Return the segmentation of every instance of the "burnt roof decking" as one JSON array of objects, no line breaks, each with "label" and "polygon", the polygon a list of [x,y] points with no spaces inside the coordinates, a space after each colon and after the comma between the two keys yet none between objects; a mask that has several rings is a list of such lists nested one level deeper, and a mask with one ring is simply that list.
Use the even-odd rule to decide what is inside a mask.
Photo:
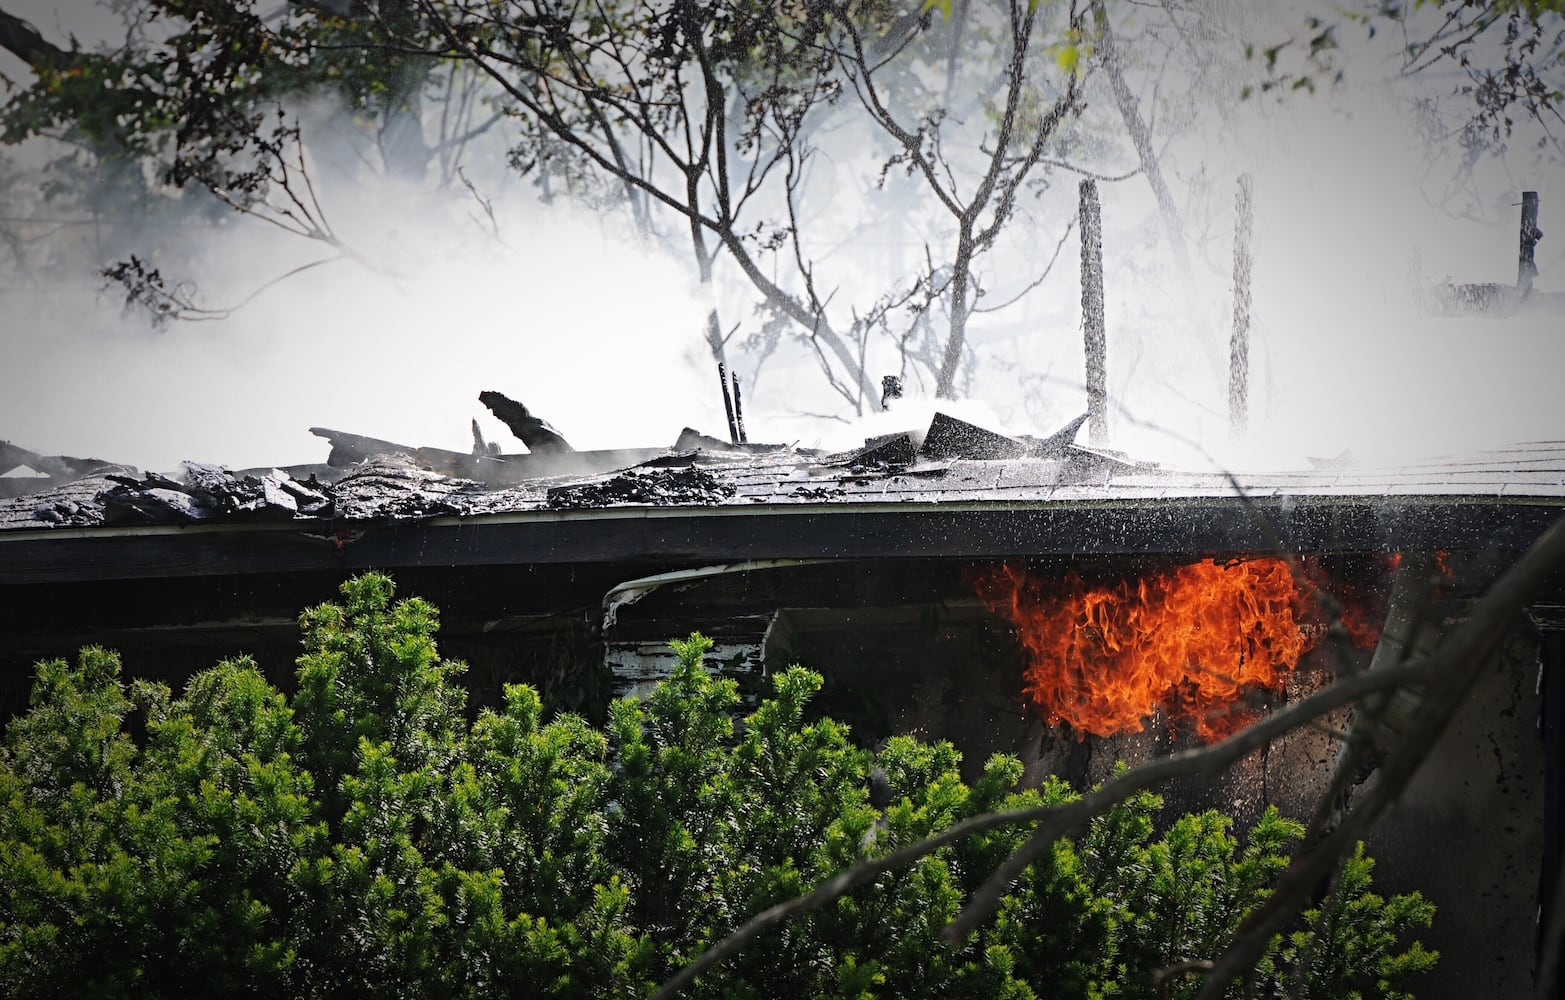
[{"label": "burnt roof decking", "polygon": [[1073,446],[1053,458],[943,459],[888,464],[783,448],[760,452],[673,451],[615,471],[536,478],[500,488],[437,474],[398,458],[369,460],[334,482],[188,465],[181,480],[96,475],[44,493],[0,500],[0,584],[336,569],[629,561],[668,566],[767,558],[856,558],[911,555],[976,558],[1046,554],[1424,548],[1524,548],[1565,510],[1565,440],[1392,465],[1337,464],[1299,471],[1228,475],[1172,471]]}]

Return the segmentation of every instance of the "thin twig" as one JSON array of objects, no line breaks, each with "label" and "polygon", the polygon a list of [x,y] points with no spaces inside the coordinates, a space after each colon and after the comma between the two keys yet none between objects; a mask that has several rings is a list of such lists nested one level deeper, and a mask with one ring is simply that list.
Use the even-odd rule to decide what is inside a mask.
[{"label": "thin twig", "polygon": [[1048,264],[1036,278],[1014,296],[999,304],[983,308],[974,307],[973,313],[990,313],[1000,311],[1014,304],[1041,284],[1049,275],[1058,259],[1064,244],[1074,230],[1076,220],[1074,216],[1068,223],[1066,228],[1056,246]]},{"label": "thin twig", "polygon": [[1128,180],[1142,173],[1144,169],[1139,166],[1118,174],[1103,174],[1060,160],[1049,158],[1041,158],[1037,161],[1041,164],[1058,168],[1092,179],[1108,183],[1115,183]]}]

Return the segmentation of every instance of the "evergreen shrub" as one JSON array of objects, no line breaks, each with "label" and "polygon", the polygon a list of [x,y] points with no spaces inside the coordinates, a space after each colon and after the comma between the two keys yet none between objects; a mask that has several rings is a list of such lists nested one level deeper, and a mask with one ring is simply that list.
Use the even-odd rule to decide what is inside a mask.
[{"label": "evergreen shrub", "polygon": [[[391,580],[372,574],[345,583],[342,602],[306,610],[296,696],[285,698],[243,657],[196,675],[177,698],[165,685],[124,682],[115,654],[95,648],[39,666],[28,713],[9,724],[0,753],[0,988],[10,997],[151,997],[232,994],[286,997],[629,997],[642,995],[759,910],[806,890],[833,872],[986,811],[1070,798],[1061,782],[1019,791],[1020,762],[996,755],[971,787],[960,780],[952,746],[896,737],[872,760],[838,723],[806,714],[822,678],[799,667],[775,675],[773,695],[740,721],[736,685],[701,668],[709,642],[697,634],[677,643],[679,670],[646,699],[614,702],[604,732],[567,713],[547,721],[534,689],[509,685],[503,710],[465,715],[461,665],[437,656],[437,609],[417,598],[394,602]],[[1269,890],[1302,828],[1271,810],[1241,843],[1218,812],[1184,816],[1156,836],[1157,796],[1143,794],[1098,819],[1078,841],[1061,841],[1025,873],[990,924],[954,948],[935,937],[982,878],[1029,833],[1026,828],[998,829],[938,852],[774,930],[696,982],[698,997],[1108,997],[1149,995],[1152,970],[1211,955]],[[1324,903],[1273,944],[1253,984],[1266,996],[1299,986],[1310,996],[1402,998],[1403,979],[1435,961],[1407,932],[1429,924],[1433,908],[1416,894],[1384,900],[1370,892],[1370,861],[1359,853]],[[867,798],[870,766],[884,770],[893,800],[880,811]],[[1175,981],[1172,996],[1188,995],[1197,980]]]}]

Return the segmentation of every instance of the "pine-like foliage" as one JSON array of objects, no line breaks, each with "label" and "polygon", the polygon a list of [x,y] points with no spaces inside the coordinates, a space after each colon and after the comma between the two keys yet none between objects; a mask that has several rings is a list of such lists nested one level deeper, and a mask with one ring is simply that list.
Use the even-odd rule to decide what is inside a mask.
[{"label": "pine-like foliage", "polygon": [[[436,609],[417,599],[394,602],[391,581],[372,574],[344,584],[344,601],[305,611],[297,694],[289,701],[245,658],[226,662],[193,678],[178,698],[163,686],[123,682],[115,655],[89,647],[75,663],[41,663],[29,713],[9,725],[0,753],[0,996],[33,998],[240,995],[290,997],[638,997],[759,911],[864,858],[916,841],[970,815],[1070,797],[1061,783],[1018,792],[1019,762],[996,755],[972,788],[960,781],[954,748],[897,737],[876,758],[894,793],[884,812],[868,804],[869,757],[838,723],[806,714],[822,678],[798,667],[776,675],[773,695],[741,721],[736,686],[701,667],[709,642],[698,635],[674,644],[682,662],[674,676],[646,699],[614,703],[605,733],[568,714],[549,721],[533,688],[509,686],[503,711],[465,715],[460,664],[438,658]],[[1099,818],[1078,842],[1062,841],[1025,873],[991,924],[955,948],[935,938],[980,880],[1029,833],[1024,827],[994,830],[883,876],[833,904],[782,925],[697,983],[698,997],[1098,997],[1147,995],[1151,971],[1188,958],[1210,957],[1272,884],[1301,828],[1269,812],[1241,848],[1218,813],[1184,817],[1155,839],[1156,796],[1144,795]],[[1263,992],[1305,987],[1308,996],[1404,997],[1400,983],[1435,960],[1405,934],[1429,923],[1433,909],[1415,895],[1384,901],[1370,892],[1368,858],[1351,858],[1333,895],[1270,951],[1255,984]]]}]

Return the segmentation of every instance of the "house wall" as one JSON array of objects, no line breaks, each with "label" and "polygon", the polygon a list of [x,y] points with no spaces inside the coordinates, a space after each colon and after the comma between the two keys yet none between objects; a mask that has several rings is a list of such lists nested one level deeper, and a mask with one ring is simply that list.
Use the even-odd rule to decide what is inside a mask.
[{"label": "house wall", "polygon": [[1544,851],[1544,753],[1539,731],[1539,642],[1529,629],[1513,632],[1400,800],[1384,815],[1366,840],[1367,851],[1377,859],[1376,882],[1386,893],[1419,890],[1439,908],[1427,943],[1443,954],[1430,987],[1419,991],[1419,996],[1532,997],[1541,858]]}]

